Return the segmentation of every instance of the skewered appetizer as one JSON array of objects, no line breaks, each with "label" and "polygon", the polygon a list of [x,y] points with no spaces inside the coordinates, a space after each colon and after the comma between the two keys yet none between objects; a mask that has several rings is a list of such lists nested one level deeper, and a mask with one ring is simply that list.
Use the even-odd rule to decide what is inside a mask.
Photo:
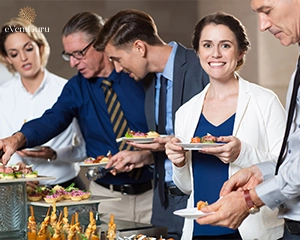
[{"label": "skewered appetizer", "polygon": [[28,222],[27,227],[28,231],[27,236],[28,236],[28,240],[35,240],[36,238],[37,225],[36,222],[34,215],[34,211],[32,206],[30,206],[30,214],[31,214],[28,218]]}]

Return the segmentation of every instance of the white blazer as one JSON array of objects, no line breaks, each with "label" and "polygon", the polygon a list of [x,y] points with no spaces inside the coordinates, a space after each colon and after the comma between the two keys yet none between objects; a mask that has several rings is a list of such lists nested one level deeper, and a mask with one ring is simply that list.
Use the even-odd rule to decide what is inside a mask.
[{"label": "white blazer", "polygon": [[[233,135],[240,139],[242,143],[241,152],[235,162],[230,164],[228,175],[229,177],[242,168],[248,167],[256,163],[269,160],[276,161],[280,150],[286,123],[285,112],[276,94],[270,90],[244,80],[239,76],[239,95],[233,131]],[[283,220],[277,219],[277,210],[273,211],[264,205],[259,213],[247,217],[239,228],[239,231],[243,239],[275,240],[283,236]],[[209,84],[205,89],[183,105],[177,110],[175,118],[175,135],[185,139],[191,139],[196,129],[202,111],[203,103]],[[194,192],[192,168],[190,150],[186,155],[186,165],[180,168],[173,165],[173,179],[178,188],[185,193],[190,195],[186,208],[191,208],[195,207],[194,198]],[[193,227],[193,219],[185,219],[183,230],[182,240],[187,240],[192,239]]]}]

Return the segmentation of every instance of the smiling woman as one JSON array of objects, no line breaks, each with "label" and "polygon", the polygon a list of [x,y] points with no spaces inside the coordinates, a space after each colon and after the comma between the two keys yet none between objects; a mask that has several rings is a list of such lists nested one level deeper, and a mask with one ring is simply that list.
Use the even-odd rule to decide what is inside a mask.
[{"label": "smiling woman", "polygon": [[[0,118],[1,120],[0,133],[1,138],[9,136],[18,131],[24,123],[42,115],[44,111],[51,107],[58,97],[67,81],[47,71],[46,66],[50,52],[50,47],[43,33],[34,25],[21,18],[15,18],[3,25],[0,34],[0,60],[15,77],[0,86]],[[85,156],[84,142],[81,138],[81,134],[77,125],[75,121],[60,135],[44,144],[47,145],[33,151],[27,148],[13,155],[9,163],[23,162],[29,165],[33,164],[33,170],[38,172],[39,175],[56,177],[56,180],[50,180],[42,181],[39,183],[52,185],[59,184],[63,186],[66,182],[75,181],[80,169],[79,164],[75,161],[81,161]],[[74,138],[77,138],[77,145],[73,143]]]},{"label": "smiling woman", "polygon": [[[222,12],[218,12],[202,18],[196,25],[193,34],[193,48],[198,55],[202,66],[209,76],[210,83],[205,89],[178,109],[175,119],[175,135],[188,139],[198,136],[203,136],[209,133],[216,137],[216,141],[224,144],[213,147],[206,146],[194,148],[190,147],[191,153],[185,154],[186,147],[180,145],[180,139],[176,138],[166,144],[166,151],[169,158],[174,164],[174,174],[173,179],[180,190],[190,195],[188,202],[188,208],[194,208],[199,199],[212,203],[219,199],[219,191],[226,180],[239,169],[249,166],[258,162],[277,159],[285,126],[285,115],[284,110],[276,95],[269,90],[244,80],[237,72],[244,63],[245,57],[250,45],[245,29],[241,22],[233,16]],[[276,212],[264,207],[259,213],[246,219],[238,230],[223,227],[195,224],[189,218],[185,220],[183,239],[277,239],[281,237],[283,232],[283,221],[276,218]],[[245,202],[245,212],[248,210]],[[276,125],[276,131],[272,130]],[[269,225],[269,229],[264,227]]]}]

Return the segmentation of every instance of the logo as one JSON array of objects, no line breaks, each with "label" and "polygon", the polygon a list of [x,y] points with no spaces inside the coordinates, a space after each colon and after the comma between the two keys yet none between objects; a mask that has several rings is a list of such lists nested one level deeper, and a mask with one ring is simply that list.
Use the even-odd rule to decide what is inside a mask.
[{"label": "logo", "polygon": [[37,16],[33,8],[27,6],[25,7],[20,9],[18,16],[19,17],[28,21],[31,23],[33,23],[35,19],[36,15]]},{"label": "logo", "polygon": [[34,21],[37,15],[36,14],[33,8],[27,6],[25,7],[20,9],[18,16],[21,19],[28,21],[30,24],[30,25],[25,27],[19,26],[8,26],[5,28],[5,32],[12,32],[10,33],[17,32],[24,32],[22,33],[29,32],[49,32],[49,27],[38,27],[34,25],[33,24]]}]

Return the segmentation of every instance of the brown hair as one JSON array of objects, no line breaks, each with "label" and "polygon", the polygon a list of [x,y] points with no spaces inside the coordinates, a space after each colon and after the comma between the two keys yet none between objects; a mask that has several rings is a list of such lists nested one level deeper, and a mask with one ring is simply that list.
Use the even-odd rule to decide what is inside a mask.
[{"label": "brown hair", "polygon": [[[193,32],[192,41],[192,46],[195,51],[198,52],[199,48],[199,41],[201,37],[202,30],[203,30],[205,26],[212,24],[219,25],[223,25],[228,27],[234,34],[236,38],[238,45],[238,50],[242,52],[247,52],[250,48],[250,42],[248,39],[245,28],[241,22],[238,19],[231,15],[227,14],[223,12],[219,12],[209,15],[208,15],[200,20],[196,25]],[[243,64],[244,64],[245,60],[245,54],[244,57],[237,62],[237,65],[236,70],[240,69]]]},{"label": "brown hair", "polygon": [[150,45],[160,45],[164,43],[158,35],[157,28],[151,16],[145,12],[133,9],[127,9],[118,12],[113,16],[108,19],[103,27],[99,33],[97,38],[94,44],[94,48],[99,51],[103,51],[106,45],[110,42],[114,47],[118,48],[122,47],[134,42],[136,40],[141,40],[145,42]]}]

